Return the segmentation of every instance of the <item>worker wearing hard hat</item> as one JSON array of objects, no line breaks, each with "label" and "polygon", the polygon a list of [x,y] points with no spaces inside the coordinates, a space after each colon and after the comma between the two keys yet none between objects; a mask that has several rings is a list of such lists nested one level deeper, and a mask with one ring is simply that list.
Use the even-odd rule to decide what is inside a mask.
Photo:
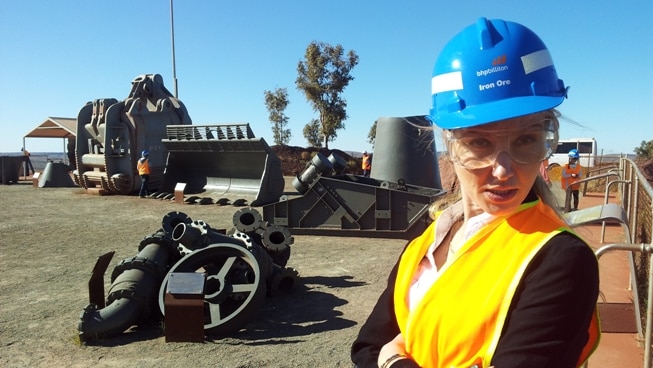
[{"label": "worker wearing hard hat", "polygon": [[141,185],[139,193],[139,197],[143,198],[149,194],[148,184],[149,180],[150,171],[149,160],[149,153],[147,150],[143,150],[141,158],[138,160],[137,167],[138,173],[141,179]]},{"label": "worker wearing hard hat", "polygon": [[567,191],[568,187],[572,186],[570,190],[573,198],[573,208],[570,208],[574,211],[578,209],[580,184],[576,183],[583,177],[582,166],[578,163],[580,156],[577,149],[573,149],[568,152],[569,159],[569,163],[564,165],[562,169],[561,180],[561,185],[563,190]]},{"label": "worker wearing hard hat", "polygon": [[366,150],[363,153],[362,160],[362,164],[363,176],[368,177],[370,176],[371,166],[371,162],[372,158],[371,157]]}]

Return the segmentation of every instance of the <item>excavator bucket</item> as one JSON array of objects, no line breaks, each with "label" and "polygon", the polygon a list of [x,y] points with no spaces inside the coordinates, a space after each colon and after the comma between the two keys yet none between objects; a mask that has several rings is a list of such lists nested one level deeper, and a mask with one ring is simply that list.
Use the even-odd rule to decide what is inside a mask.
[{"label": "excavator bucket", "polygon": [[285,186],[280,160],[262,138],[255,138],[249,124],[225,124],[221,125],[167,125],[167,137],[161,141],[168,152],[168,157],[162,187],[162,192],[173,192],[178,183],[185,183],[184,194],[202,194],[209,197],[244,196],[252,198],[249,206],[259,206],[278,201],[282,195]]}]

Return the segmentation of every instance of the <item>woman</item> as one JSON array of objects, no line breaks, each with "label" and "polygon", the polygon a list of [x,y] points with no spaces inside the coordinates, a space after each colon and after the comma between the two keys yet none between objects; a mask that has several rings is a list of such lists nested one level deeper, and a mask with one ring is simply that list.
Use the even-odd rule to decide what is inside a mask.
[{"label": "woman", "polygon": [[547,48],[535,33],[518,23],[481,18],[456,36],[447,44],[436,62],[432,83],[433,105],[430,118],[443,130],[444,139],[460,185],[461,199],[444,210],[434,213],[434,221],[423,234],[409,243],[390,275],[388,284],[352,346],[352,359],[358,367],[495,367],[500,368],[523,367],[577,367],[583,364],[598,342],[599,332],[595,305],[598,295],[598,265],[592,249],[566,225],[553,205],[548,187],[539,175],[540,164],[557,144],[559,126],[555,109],[566,97],[567,89],[558,77]]}]

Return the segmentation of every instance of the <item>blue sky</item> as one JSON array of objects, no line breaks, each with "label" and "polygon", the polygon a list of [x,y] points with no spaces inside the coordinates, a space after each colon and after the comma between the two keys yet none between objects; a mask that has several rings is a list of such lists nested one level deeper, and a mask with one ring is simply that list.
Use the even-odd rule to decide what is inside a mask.
[{"label": "blue sky", "polygon": [[[595,137],[603,153],[630,153],[644,140],[653,140],[653,0],[616,1],[608,0],[583,1],[553,0],[468,1],[304,0],[267,1],[175,0],[174,7],[176,71],[179,95],[195,124],[250,123],[254,133],[274,145],[263,91],[288,88],[290,104],[286,110],[293,136],[290,145],[307,146],[302,133],[303,126],[317,116],[295,85],[297,63],[302,60],[307,45],[313,40],[340,45],[359,54],[359,64],[352,70],[353,80],[343,94],[348,103],[348,119],[330,148],[355,151],[372,150],[366,138],[373,121],[382,116],[428,115],[430,104],[430,80],[434,61],[445,43],[456,33],[482,16],[520,22],[537,32],[550,49],[560,77],[571,87],[568,100],[560,106],[561,112],[583,126],[562,123],[561,138]],[[0,152],[16,152],[21,148],[23,136],[49,116],[74,118],[85,103],[100,98],[127,98],[132,80],[140,74],[161,73],[167,88],[173,92],[173,82],[169,0],[122,0],[106,1],[84,0],[0,0]],[[29,138],[25,144],[31,152],[60,151],[63,143],[57,139]]]}]

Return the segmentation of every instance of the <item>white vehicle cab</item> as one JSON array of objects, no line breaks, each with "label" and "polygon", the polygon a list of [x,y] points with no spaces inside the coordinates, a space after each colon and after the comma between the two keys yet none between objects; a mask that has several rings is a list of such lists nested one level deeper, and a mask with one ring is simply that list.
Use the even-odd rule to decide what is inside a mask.
[{"label": "white vehicle cab", "polygon": [[568,155],[570,150],[575,149],[579,152],[580,156],[579,163],[585,167],[595,167],[595,160],[597,156],[597,141],[593,138],[572,138],[570,139],[560,139],[556,149],[549,159],[549,168],[553,165],[559,165],[561,166],[569,162],[569,157]]}]

